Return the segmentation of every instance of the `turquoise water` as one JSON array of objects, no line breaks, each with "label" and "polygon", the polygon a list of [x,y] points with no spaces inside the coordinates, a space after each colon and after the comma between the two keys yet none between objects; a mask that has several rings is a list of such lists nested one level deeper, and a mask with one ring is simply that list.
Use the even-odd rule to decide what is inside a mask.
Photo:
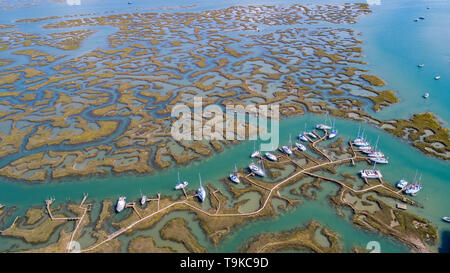
[{"label": "turquoise water", "polygon": [[[387,83],[386,88],[397,92],[402,101],[374,115],[379,118],[405,118],[416,112],[433,111],[446,123],[450,118],[450,111],[447,106],[450,99],[450,29],[450,4],[446,1],[403,0],[399,1],[384,1],[378,6],[371,6],[373,14],[358,18],[358,25],[345,26],[362,32],[363,48],[371,73],[382,77]],[[16,215],[22,215],[29,206],[42,205],[45,198],[54,197],[58,203],[67,200],[80,201],[83,193],[89,193],[89,200],[95,200],[98,207],[101,200],[126,195],[130,201],[139,198],[141,192],[149,196],[154,196],[158,193],[165,195],[179,195],[172,190],[179,170],[183,179],[189,180],[191,190],[198,187],[198,172],[201,172],[203,182],[220,188],[224,187],[219,180],[227,176],[235,164],[241,169],[250,163],[249,154],[253,149],[253,142],[244,142],[216,155],[190,165],[158,172],[151,175],[123,175],[68,178],[50,182],[31,184],[3,179],[0,183],[0,203],[17,208],[0,229],[10,225]],[[409,210],[430,220],[438,227],[440,235],[450,231],[450,225],[440,221],[441,217],[449,214],[450,202],[448,195],[450,191],[450,163],[424,155],[409,145],[380,130],[370,126],[364,126],[367,136],[373,142],[379,137],[379,147],[389,157],[390,165],[380,166],[386,181],[393,183],[402,178],[411,178],[417,169],[422,175],[423,189],[415,199],[422,204],[424,208],[413,208]],[[217,249],[209,246],[211,251],[238,251],[243,240],[259,233],[285,230],[301,225],[313,218],[341,234],[344,247],[348,252],[353,245],[364,246],[368,241],[375,240],[380,241],[384,252],[400,252],[409,251],[402,244],[372,233],[367,233],[352,226],[347,219],[337,216],[335,210],[327,205],[324,196],[335,190],[330,183],[315,201],[306,201],[297,208],[276,218],[246,224],[243,228],[233,232]],[[82,6],[71,6],[45,1],[45,13],[42,5],[25,9],[2,12],[0,23],[12,23],[14,19],[59,15],[88,13],[93,11],[114,10],[121,12],[143,7],[156,7],[186,5],[186,1],[157,1],[134,1],[133,7],[126,5],[126,1],[82,1]],[[323,121],[323,117],[308,115],[284,120],[280,124],[281,141],[287,143],[290,134],[295,137],[303,128],[305,122],[311,125]],[[273,1],[196,1],[197,6],[188,11],[222,8],[233,5],[262,4],[273,4]],[[63,60],[96,49],[96,41],[103,40],[115,29],[103,29],[87,40],[80,49],[73,52]],[[358,130],[358,123],[337,118],[336,126],[344,139],[354,138]],[[19,244],[19,240],[0,238],[0,251],[7,249],[14,244]],[[346,173],[356,174],[360,169],[344,167]],[[315,1],[313,3],[342,3],[350,1]],[[427,91],[431,97],[425,101],[420,96]],[[423,15],[426,19],[416,23],[413,19]],[[43,31],[39,28],[28,29],[22,31]],[[425,63],[425,68],[417,68],[418,63]],[[279,3],[293,3],[297,1],[275,1]],[[432,78],[437,75],[442,76],[438,82]],[[201,236],[197,227],[195,234]],[[436,249],[442,245],[438,242]]]}]

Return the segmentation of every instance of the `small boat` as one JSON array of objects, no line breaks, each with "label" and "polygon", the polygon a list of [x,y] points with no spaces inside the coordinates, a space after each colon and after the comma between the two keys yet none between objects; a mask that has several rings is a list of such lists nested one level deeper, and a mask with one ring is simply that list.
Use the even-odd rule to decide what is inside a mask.
[{"label": "small boat", "polygon": [[449,222],[450,224],[450,217],[443,217],[442,220],[446,222]]},{"label": "small boat", "polygon": [[230,180],[235,183],[240,183],[240,178],[239,180],[236,164],[235,167],[235,171],[229,175]]},{"label": "small boat", "polygon": [[331,139],[337,136],[338,131],[336,130],[332,130],[328,136],[329,139]]},{"label": "small boat", "polygon": [[197,189],[197,194],[200,201],[203,202],[205,200],[206,196],[206,192],[202,185],[201,181],[201,177],[199,173],[200,186],[198,190]]},{"label": "small boat", "polygon": [[314,139],[318,138],[317,137],[314,133],[310,132],[305,133],[312,138]]},{"label": "small boat", "polygon": [[415,185],[411,185],[408,189],[406,189],[405,193],[414,196],[423,188],[418,184],[413,184]]},{"label": "small boat", "polygon": [[120,197],[118,200],[118,201],[116,205],[116,209],[117,213],[119,213],[125,208],[126,202],[126,197]]},{"label": "small boat", "polygon": [[400,189],[404,189],[408,184],[409,183],[405,180],[401,179],[396,185],[396,187]]},{"label": "small boat", "polygon": [[141,206],[144,206],[147,200],[147,196],[143,195],[141,198],[140,202]]},{"label": "small boat", "polygon": [[323,130],[330,130],[331,128],[331,127],[324,124],[317,124],[316,127],[316,129]]},{"label": "small boat", "polygon": [[304,133],[299,135],[299,139],[302,141],[303,141],[307,142],[308,140],[305,134],[306,134],[305,131]]},{"label": "small boat", "polygon": [[249,165],[249,169],[255,174],[259,176],[265,176],[265,174],[263,170],[259,168],[256,164],[252,163]]},{"label": "small boat", "polygon": [[380,171],[378,170],[373,169],[370,169],[366,170],[361,170],[360,173],[361,177],[366,178],[382,178],[382,175]]},{"label": "small boat", "polygon": [[423,20],[426,18],[422,16],[417,19]]},{"label": "small boat", "polygon": [[133,2],[132,1],[128,1],[128,4],[132,4]]},{"label": "small boat", "polygon": [[416,18],[415,17],[414,22],[418,22],[419,20],[420,19]]},{"label": "small boat", "polygon": [[358,149],[363,152],[367,152],[368,154],[368,152],[373,150],[371,146],[359,146]]},{"label": "small boat", "polygon": [[442,77],[438,76],[437,76],[433,79],[438,80]]},{"label": "small boat", "polygon": [[268,153],[265,153],[266,158],[267,158],[272,161],[278,161],[277,157],[271,153],[267,152]]},{"label": "small boat", "polygon": [[421,68],[424,67],[424,64],[418,64],[420,65],[416,65]]},{"label": "small boat", "polygon": [[378,152],[372,151],[367,155],[370,157],[377,157],[381,158],[385,156],[382,152]]},{"label": "small boat", "polygon": [[429,93],[425,93],[423,96],[423,98],[427,99],[429,97]]},{"label": "small boat", "polygon": [[258,151],[256,151],[252,153],[251,156],[253,158],[260,157],[260,152]]},{"label": "small boat", "polygon": [[291,149],[287,146],[282,146],[282,149],[284,153],[288,155],[292,155],[292,153]]},{"label": "small boat", "polygon": [[375,163],[382,164],[387,164],[388,162],[388,160],[386,158],[382,157],[371,157],[370,160],[371,161]]},{"label": "small boat", "polygon": [[306,150],[306,147],[302,144],[297,142],[295,143],[297,148],[299,149],[297,150],[304,151]]},{"label": "small boat", "polygon": [[177,190],[184,188],[188,185],[188,182],[186,181],[182,181],[184,182],[179,182],[175,187],[176,191]]}]

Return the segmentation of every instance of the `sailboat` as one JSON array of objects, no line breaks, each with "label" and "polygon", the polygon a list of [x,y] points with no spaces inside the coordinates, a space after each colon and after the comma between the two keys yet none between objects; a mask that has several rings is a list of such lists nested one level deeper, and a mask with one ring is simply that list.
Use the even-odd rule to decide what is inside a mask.
[{"label": "sailboat", "polygon": [[236,165],[235,166],[235,171],[229,175],[230,180],[235,183],[240,183],[240,180],[238,176],[238,173]]},{"label": "sailboat", "polygon": [[197,194],[198,196],[200,201],[203,202],[205,200],[206,196],[206,192],[202,185],[200,173],[199,175],[200,186],[198,190],[197,189]]},{"label": "sailboat", "polygon": [[146,195],[142,195],[142,191],[141,193],[141,198],[140,202],[141,206],[144,206],[147,200],[147,196]]},{"label": "sailboat", "polygon": [[305,151],[306,149],[306,147],[302,144],[298,142],[295,143],[297,148],[298,148],[299,151]]},{"label": "sailboat", "polygon": [[290,142],[289,140],[290,145],[288,146],[282,146],[282,149],[284,153],[288,155],[292,155],[292,151],[289,146],[291,146],[291,136],[290,138]]},{"label": "sailboat", "polygon": [[126,197],[122,197],[124,196],[121,197],[120,196],[116,205],[116,209],[117,213],[119,213],[125,208],[126,202]]},{"label": "sailboat", "polygon": [[249,168],[251,171],[257,175],[262,177],[265,176],[265,172],[255,164],[252,162],[249,166]]},{"label": "sailboat", "polygon": [[266,158],[267,158],[272,161],[278,161],[277,157],[271,153],[267,152],[265,154]]},{"label": "sailboat", "polygon": [[306,136],[307,132],[306,134],[306,124],[305,122],[304,130],[302,134],[299,134],[299,138],[302,142],[303,141],[307,142],[308,140],[308,138]]},{"label": "sailboat", "polygon": [[177,190],[184,188],[188,185],[188,182],[186,181],[181,182],[180,180],[180,176],[178,171],[178,183],[175,187],[176,191]]},{"label": "sailboat", "polygon": [[328,136],[329,139],[331,139],[337,136],[338,131],[334,128],[335,122],[335,121],[334,119],[331,131]]},{"label": "sailboat", "polygon": [[256,143],[254,141],[254,149],[253,149],[254,151],[251,155],[252,158],[260,157],[261,156],[260,152],[256,150],[256,145],[255,147]]},{"label": "sailboat", "polygon": [[[331,128],[330,126],[323,124],[317,124],[316,127],[316,129],[322,130],[326,131],[324,130],[330,130]],[[328,116],[328,112],[325,118],[325,123],[327,122]]]}]

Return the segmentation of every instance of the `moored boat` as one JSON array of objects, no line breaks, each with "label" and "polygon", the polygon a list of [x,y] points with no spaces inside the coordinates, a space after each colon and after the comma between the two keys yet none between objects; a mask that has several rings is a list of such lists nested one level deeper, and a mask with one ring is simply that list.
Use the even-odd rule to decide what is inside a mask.
[{"label": "moored boat", "polygon": [[295,143],[297,148],[299,149],[297,150],[304,151],[306,150],[306,147],[302,144],[297,142]]},{"label": "moored boat", "polygon": [[373,169],[369,169],[367,170],[361,170],[360,173],[361,177],[366,178],[374,178],[372,179],[378,178],[382,178],[382,175],[380,171],[378,170]]},{"label": "moored boat", "polygon": [[240,183],[240,178],[239,178],[236,165],[235,166],[235,171],[229,175],[230,180],[235,183]]},{"label": "moored boat", "polygon": [[116,210],[119,214],[125,207],[126,203],[126,197],[119,197],[118,201],[116,205]]},{"label": "moored boat", "polygon": [[368,153],[369,158],[370,157],[374,157],[383,158],[385,155],[381,152],[370,151],[372,152]]},{"label": "moored boat", "polygon": [[443,221],[448,222],[450,223],[450,217],[443,217],[443,219],[442,217]]},{"label": "moored boat", "polygon": [[307,133],[303,132],[303,134],[300,134],[299,137],[300,140],[303,141],[307,142],[308,140],[305,134]]},{"label": "moored boat", "polygon": [[288,155],[292,155],[292,153],[291,149],[287,146],[282,146],[282,151],[286,154]]},{"label": "moored boat", "polygon": [[409,183],[405,180],[401,179],[396,185],[396,187],[400,189],[404,189],[408,184]]},{"label": "moored boat", "polygon": [[333,130],[329,133],[328,138],[331,139],[337,136],[338,131],[337,130]]},{"label": "moored boat", "polygon": [[253,163],[252,162],[249,166],[249,169],[255,174],[259,176],[265,176],[265,175],[264,171],[255,164]]},{"label": "moored boat", "polygon": [[198,190],[197,189],[197,194],[200,201],[203,202],[205,200],[206,196],[206,192],[202,185],[200,173],[199,176],[200,186]]},{"label": "moored boat", "polygon": [[316,127],[316,129],[323,130],[327,130],[331,129],[331,126],[330,126],[323,124],[317,124]]},{"label": "moored boat", "polygon": [[387,164],[388,162],[388,160],[386,158],[382,157],[371,157],[370,160],[371,161],[375,163],[382,164]]},{"label": "moored boat", "polygon": [[144,206],[147,200],[147,196],[143,195],[141,198],[140,202],[141,206]]},{"label": "moored boat", "polygon": [[278,160],[276,156],[271,153],[267,152],[265,154],[266,158],[272,161],[276,161]]}]

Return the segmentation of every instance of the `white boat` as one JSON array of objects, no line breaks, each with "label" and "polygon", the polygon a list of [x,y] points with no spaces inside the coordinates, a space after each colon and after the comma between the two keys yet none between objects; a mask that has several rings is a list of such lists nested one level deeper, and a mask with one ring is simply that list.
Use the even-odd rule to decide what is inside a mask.
[{"label": "white boat", "polygon": [[201,177],[199,173],[200,186],[198,190],[197,189],[197,194],[201,202],[203,202],[205,200],[206,196],[206,192],[202,185],[201,181]]},{"label": "white boat", "polygon": [[361,170],[360,173],[361,177],[366,178],[374,178],[372,179],[378,178],[382,178],[382,175],[380,171],[378,170],[373,169],[369,169],[367,170]]},{"label": "white boat", "polygon": [[118,201],[116,205],[116,210],[119,214],[125,207],[126,203],[126,197],[120,197],[118,200]]},{"label": "white boat", "polygon": [[331,128],[332,127],[324,124],[317,124],[316,127],[316,129],[323,130],[330,130]]},{"label": "white boat", "polygon": [[307,135],[314,139],[318,138],[317,137],[314,133],[310,132],[306,132]]},{"label": "white boat", "polygon": [[363,152],[368,152],[373,150],[371,146],[360,146],[357,148]]},{"label": "white boat", "polygon": [[425,64],[419,64],[418,67],[420,67],[420,68],[425,66],[423,65]]},{"label": "white boat", "polygon": [[442,220],[446,222],[449,222],[450,224],[450,217],[443,217]]},{"label": "white boat", "polygon": [[147,196],[143,195],[141,198],[140,202],[142,206],[144,206],[147,200]]},{"label": "white boat", "polygon": [[421,184],[415,184],[413,185],[412,185],[407,189],[405,191],[406,194],[409,194],[414,196],[415,195],[423,188],[419,185]]},{"label": "white boat", "polygon": [[305,134],[306,134],[305,131],[304,133],[299,135],[299,139],[302,141],[303,141],[307,142],[308,140]]},{"label": "white boat", "polygon": [[404,189],[408,184],[409,183],[405,180],[401,179],[396,185],[396,187],[400,189]]},{"label": "white boat", "polygon": [[427,99],[429,97],[429,93],[425,93],[423,96],[423,98]]},{"label": "white boat", "polygon": [[236,174],[232,173],[229,175],[230,180],[235,183],[239,184],[240,183],[240,179],[239,178]]},{"label": "white boat", "polygon": [[236,164],[235,167],[235,171],[229,175],[230,180],[235,183],[240,183],[240,178],[239,180]]},{"label": "white boat", "polygon": [[371,157],[370,160],[371,161],[375,163],[382,164],[387,164],[388,162],[388,160],[386,158],[382,157]]},{"label": "white boat", "polygon": [[328,136],[329,139],[331,139],[337,136],[338,131],[336,130],[332,130]]},{"label": "white boat", "polygon": [[367,141],[360,139],[362,140],[356,139],[355,139],[353,143],[355,146],[362,147],[371,147],[368,145],[370,145]]},{"label": "white boat", "polygon": [[255,174],[259,176],[265,176],[265,175],[264,171],[255,164],[253,163],[252,162],[249,166],[249,169]]},{"label": "white boat", "polygon": [[266,158],[267,158],[272,161],[276,161],[278,160],[276,156],[271,153],[267,152],[268,153],[265,153]]},{"label": "white boat", "polygon": [[179,182],[175,187],[176,191],[177,190],[184,188],[188,185],[188,182],[186,181],[182,181],[184,182]]},{"label": "white boat", "polygon": [[442,77],[438,76],[437,76],[433,79],[438,80]]},{"label": "white boat", "polygon": [[285,154],[289,155],[293,154],[292,153],[291,149],[287,146],[282,146],[282,149]]},{"label": "white boat", "polygon": [[260,152],[258,151],[256,151],[252,153],[251,156],[253,158],[260,157]]},{"label": "white boat", "polygon": [[297,148],[299,149],[297,150],[304,151],[306,150],[306,147],[302,144],[297,142],[295,143]]},{"label": "white boat", "polygon": [[382,152],[378,152],[372,151],[367,155],[370,157],[376,157],[381,158],[385,156]]}]

